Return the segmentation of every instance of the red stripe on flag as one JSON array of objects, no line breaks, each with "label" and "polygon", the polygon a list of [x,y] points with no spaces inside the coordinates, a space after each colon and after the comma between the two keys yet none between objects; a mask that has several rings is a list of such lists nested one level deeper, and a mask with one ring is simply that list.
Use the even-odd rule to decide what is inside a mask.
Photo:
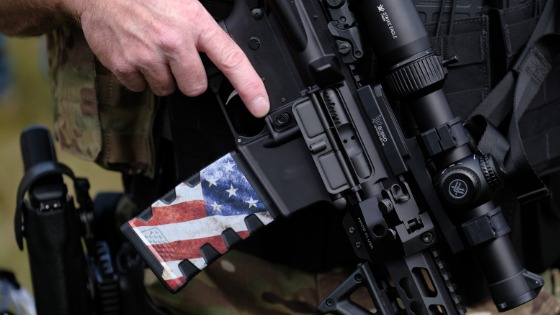
[{"label": "red stripe on flag", "polygon": [[203,200],[194,200],[192,201],[186,201],[181,203],[162,206],[152,207],[152,216],[148,221],[144,221],[136,217],[129,221],[130,227],[153,226],[165,224],[185,222],[206,217],[206,207]]},{"label": "red stripe on flag", "polygon": [[250,236],[249,231],[238,231],[240,232],[236,232],[238,236],[242,239],[245,239]]},{"label": "red stripe on flag", "polygon": [[182,276],[174,279],[169,279],[165,280],[166,284],[174,291],[181,286],[186,283],[186,278]]},{"label": "red stripe on flag", "polygon": [[[228,249],[221,236],[217,235],[204,238],[197,239],[176,241],[163,244],[152,245],[148,246],[149,250],[162,261],[169,261],[190,259],[203,257],[200,252],[200,248],[207,243],[213,246],[220,254],[224,254]],[[241,231],[237,233],[242,240],[249,236],[249,231]]]}]

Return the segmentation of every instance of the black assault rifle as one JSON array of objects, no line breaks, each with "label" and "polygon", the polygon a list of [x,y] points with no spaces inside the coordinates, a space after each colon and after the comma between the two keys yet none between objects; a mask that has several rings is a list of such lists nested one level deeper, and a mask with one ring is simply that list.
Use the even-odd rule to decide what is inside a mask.
[{"label": "black assault rifle", "polygon": [[[491,295],[499,311],[511,309],[536,297],[543,284],[542,278],[524,269],[516,255],[508,237],[510,229],[499,207],[494,201],[494,193],[504,185],[505,175],[491,156],[481,154],[471,149],[469,136],[460,117],[455,117],[441,88],[446,76],[446,65],[454,60],[442,60],[430,46],[427,33],[412,3],[407,0],[269,0],[237,0],[229,16],[220,23],[243,49],[265,82],[271,101],[271,113],[263,120],[257,120],[241,113],[243,106],[236,103],[232,88],[219,72],[210,77],[210,88],[216,93],[237,140],[237,150],[230,154],[272,216],[287,216],[320,202],[329,202],[348,213],[343,223],[357,255],[363,260],[352,275],[319,306],[320,313],[353,314],[369,314],[367,310],[351,301],[350,296],[358,287],[366,286],[379,314],[464,314],[465,310],[445,263],[445,256],[472,249],[482,266]],[[171,287],[170,265],[162,261],[162,256],[175,254],[173,248],[161,246],[169,237],[149,223],[155,215],[153,205],[134,222],[123,226],[123,230],[157,275],[172,290],[178,290],[189,279],[224,252],[213,242],[200,247],[202,263],[186,257],[178,264],[180,276]],[[398,102],[411,117],[415,128],[406,128],[393,112]],[[382,85],[372,83],[370,69],[373,54],[381,73],[387,74]],[[241,239],[235,229],[230,228],[221,233],[227,248]],[[173,191],[159,201],[159,211],[174,211],[164,206],[173,204],[179,195]],[[259,228],[263,223],[251,213],[245,219],[249,232]],[[196,179],[181,184],[193,188],[200,184]]]},{"label": "black assault rifle", "polygon": [[[89,194],[89,180],[76,176],[70,168],[58,161],[49,130],[42,126],[30,126],[22,132],[20,140],[25,173],[18,187],[16,212],[14,221],[16,238],[19,248],[23,251],[25,242],[28,255],[37,315],[73,315],[77,314],[122,315],[136,314],[163,315],[167,313],[156,308],[147,297],[143,284],[144,265],[127,242],[123,242],[115,223],[115,209],[121,193],[100,193],[92,200]],[[70,180],[74,186],[69,190],[64,179]],[[73,191],[76,198],[71,197]]]}]

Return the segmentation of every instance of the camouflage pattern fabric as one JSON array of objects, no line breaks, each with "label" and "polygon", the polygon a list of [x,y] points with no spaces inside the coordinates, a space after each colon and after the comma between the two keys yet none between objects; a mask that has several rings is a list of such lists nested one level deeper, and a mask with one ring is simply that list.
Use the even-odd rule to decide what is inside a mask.
[{"label": "camouflage pattern fabric", "polygon": [[82,32],[77,26],[69,25],[51,32],[47,37],[50,74],[54,99],[54,111],[55,115],[54,134],[62,149],[88,161],[94,161],[106,168],[128,173],[153,176],[155,150],[153,140],[153,127],[156,110],[156,96],[148,89],[138,93],[132,92],[120,84],[114,75],[98,62],[89,48]]},{"label": "camouflage pattern fabric", "polygon": [[[148,270],[146,280],[148,292],[155,303],[175,315],[308,315],[315,314],[316,306],[346,278],[350,271],[340,268],[324,273],[311,273],[272,263],[239,251],[232,250],[202,272],[196,277],[182,290],[174,295],[168,292]],[[493,303],[489,301],[483,304],[468,308],[467,315],[560,315],[560,270],[553,269],[544,274],[546,286],[535,300],[508,312],[499,313]],[[354,301],[363,305],[371,305],[366,289],[351,296]]]},{"label": "camouflage pattern fabric", "polygon": [[98,62],[96,62],[96,80],[100,121],[102,134],[102,150],[96,160],[98,164],[106,168],[134,174],[142,174],[152,178],[154,174],[155,145],[153,138],[153,129],[156,113],[156,96],[148,89],[137,93],[129,90],[119,83],[116,77]]},{"label": "camouflage pattern fabric", "polygon": [[[147,279],[147,289],[154,302],[175,315],[264,315],[308,315],[316,314],[316,306],[347,277],[350,271],[340,268],[324,273],[311,273],[273,263],[239,251],[232,250],[195,277],[185,288],[174,295],[168,292],[153,275]],[[365,289],[355,293],[352,297],[357,302],[368,301],[369,297]]]},{"label": "camouflage pattern fabric", "polygon": [[55,106],[54,111],[55,122],[54,127],[54,134],[62,149],[70,152],[81,158],[92,161],[97,157],[101,150],[101,130],[98,113],[95,85],[94,57],[87,45],[81,31],[73,27],[64,27],[56,30],[49,34],[47,40],[48,45],[49,67]]}]

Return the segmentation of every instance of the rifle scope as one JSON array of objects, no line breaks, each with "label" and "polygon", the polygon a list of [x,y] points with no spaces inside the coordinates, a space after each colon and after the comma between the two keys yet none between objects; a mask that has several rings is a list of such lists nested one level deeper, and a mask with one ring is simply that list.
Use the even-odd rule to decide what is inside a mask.
[{"label": "rifle scope", "polygon": [[[521,265],[508,236],[509,228],[499,209],[491,200],[493,186],[492,179],[487,176],[489,172],[499,172],[490,169],[494,164],[473,154],[467,141],[433,154],[427,154],[445,178],[436,182],[449,215],[462,230],[464,240],[474,251],[485,273],[490,293],[499,311],[504,311],[516,307],[535,298],[543,285],[542,278],[529,272]],[[363,25],[384,73],[386,73],[385,85],[391,93],[409,107],[421,134],[433,130],[452,125],[451,121],[457,121],[441,88],[446,76],[445,61],[435,53],[430,44],[428,34],[412,2],[407,0],[357,0],[355,12],[361,14],[359,22]],[[460,190],[451,191],[451,183],[466,183],[465,188],[476,191],[467,199],[457,199],[449,194]],[[483,237],[468,229],[471,225],[484,226],[491,236]],[[463,128],[462,124],[454,123],[456,127]],[[467,162],[475,160],[481,163]]]}]

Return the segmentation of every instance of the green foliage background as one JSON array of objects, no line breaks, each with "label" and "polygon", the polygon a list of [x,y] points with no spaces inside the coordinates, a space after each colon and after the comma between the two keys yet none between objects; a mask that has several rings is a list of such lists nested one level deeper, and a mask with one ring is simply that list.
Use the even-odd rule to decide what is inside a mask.
[{"label": "green foliage background", "polygon": [[[41,124],[52,130],[52,101],[47,72],[47,63],[44,47],[44,38],[9,38],[8,43],[8,54],[12,69],[13,83],[7,94],[0,97],[0,269],[6,269],[15,273],[18,280],[23,286],[32,291],[31,280],[26,252],[18,249],[15,240],[13,223],[15,208],[17,187],[23,175],[23,165],[19,145],[19,137],[22,130],[32,124]],[[118,174],[106,171],[91,162],[80,160],[57,149],[58,160],[72,168],[77,176],[86,177],[90,180],[92,197],[99,191],[118,191],[120,182]]]}]

